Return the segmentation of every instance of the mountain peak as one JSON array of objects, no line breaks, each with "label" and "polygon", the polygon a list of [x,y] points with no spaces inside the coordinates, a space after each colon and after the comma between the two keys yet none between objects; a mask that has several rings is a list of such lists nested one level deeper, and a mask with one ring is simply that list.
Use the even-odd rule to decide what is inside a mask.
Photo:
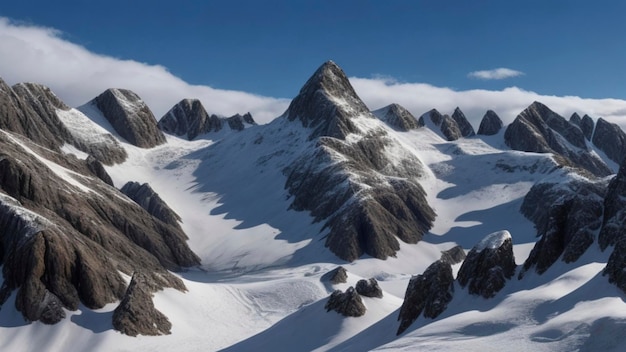
[{"label": "mountain peak", "polygon": [[328,136],[343,139],[350,133],[355,133],[359,131],[350,119],[362,115],[373,118],[368,109],[355,92],[346,75],[341,68],[332,61],[327,61],[319,67],[307,81],[293,100],[284,115],[291,121],[299,119],[305,127],[315,128],[310,138]]}]

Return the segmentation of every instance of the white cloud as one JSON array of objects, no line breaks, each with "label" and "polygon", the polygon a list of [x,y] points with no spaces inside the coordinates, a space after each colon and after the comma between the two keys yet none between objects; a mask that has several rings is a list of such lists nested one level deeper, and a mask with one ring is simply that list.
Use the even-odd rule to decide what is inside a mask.
[{"label": "white cloud", "polygon": [[[77,106],[90,100],[108,88],[125,88],[133,90],[143,98],[158,118],[183,98],[199,98],[210,113],[229,115],[250,111],[258,122],[265,123],[283,113],[289,104],[288,100],[261,96],[238,91],[224,90],[198,85],[190,85],[167,71],[165,67],[99,55],[66,40],[56,30],[29,25],[18,25],[5,18],[0,18],[0,76],[9,84],[29,81],[47,85],[63,100],[70,105]],[[441,112],[450,114],[456,106],[460,106],[476,130],[485,111],[491,109],[497,112],[505,123],[510,123],[520,112],[534,101],[540,101],[567,118],[574,112],[602,118],[626,126],[626,101],[615,99],[586,99],[578,97],[563,97],[542,95],[514,87],[499,91],[477,90],[457,91],[421,83],[401,83],[389,77],[365,78],[354,77],[350,79],[359,95],[370,108],[377,109],[391,103],[399,103],[418,116],[435,107]],[[311,74],[317,68],[311,67]]]},{"label": "white cloud", "polygon": [[443,88],[421,83],[400,83],[385,79],[373,79],[352,77],[350,80],[356,91],[370,109],[374,110],[392,103],[398,103],[406,108],[417,117],[434,107],[444,114],[451,114],[456,106],[461,108],[476,130],[485,112],[490,109],[494,110],[506,124],[511,123],[519,113],[535,101],[540,101],[562,116],[569,118],[572,113],[587,114],[594,118],[603,117],[608,120],[619,124],[626,130],[626,101],[617,99],[587,99],[574,96],[556,96],[544,95],[514,87],[507,88],[499,91],[477,90],[456,91],[448,88]]},{"label": "white cloud", "polygon": [[485,80],[498,80],[520,76],[525,74],[523,72],[507,68],[495,68],[497,69],[488,70],[474,71],[469,73],[467,77]]},{"label": "white cloud", "polygon": [[158,119],[180,100],[186,98],[199,98],[208,112],[228,116],[249,111],[259,123],[267,122],[283,113],[288,105],[288,100],[261,96],[239,91],[217,89],[207,86],[191,85],[168,72],[166,68],[158,65],[151,65],[130,60],[123,60],[93,53],[82,47],[63,39],[60,32],[53,29],[34,26],[16,24],[5,18],[0,18],[0,77],[10,84],[21,82],[34,82],[43,84],[49,87],[63,100],[71,106],[78,106],[90,100],[108,88],[125,88],[136,92],[150,107]]}]

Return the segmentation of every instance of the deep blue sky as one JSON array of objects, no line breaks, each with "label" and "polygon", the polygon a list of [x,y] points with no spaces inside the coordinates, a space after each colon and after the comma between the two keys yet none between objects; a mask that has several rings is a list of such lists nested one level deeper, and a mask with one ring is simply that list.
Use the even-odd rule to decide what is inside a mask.
[{"label": "deep blue sky", "polygon": [[[332,58],[351,76],[365,77],[388,76],[407,82],[420,82],[462,90],[475,88],[496,89],[513,86],[550,95],[574,95],[592,98],[626,98],[625,72],[626,62],[626,1],[616,1],[436,1],[180,1],[67,1],[61,2],[21,0],[0,4],[0,15],[30,24],[56,28],[64,33],[63,37],[96,53],[163,66],[189,83],[210,85],[217,88],[241,90],[264,95],[289,98],[294,96],[303,83],[322,62]],[[467,74],[472,71],[498,68],[505,67],[524,72],[523,76],[496,81],[486,81],[468,78]]]}]

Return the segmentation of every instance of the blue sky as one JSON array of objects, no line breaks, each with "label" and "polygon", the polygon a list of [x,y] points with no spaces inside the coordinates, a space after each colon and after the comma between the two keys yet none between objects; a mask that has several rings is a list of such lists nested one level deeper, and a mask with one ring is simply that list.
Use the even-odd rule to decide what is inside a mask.
[{"label": "blue sky", "polygon": [[[66,1],[52,2],[21,0],[0,4],[0,77],[10,83],[30,81],[46,84],[71,105],[83,103],[110,86],[133,89],[150,104],[158,118],[181,98],[199,97],[211,113],[226,114],[251,111],[266,122],[280,114],[314,70],[326,60],[333,59],[346,71],[359,94],[372,110],[393,102],[401,103],[416,115],[434,107],[448,114],[458,105],[477,122],[486,109],[494,109],[508,121],[534,100],[548,103],[564,116],[576,112],[626,120],[626,86],[623,82],[626,53],[623,37],[626,32],[626,2],[616,1],[542,0],[508,1],[298,1],[159,1]],[[492,79],[499,67],[502,79]]]},{"label": "blue sky", "polygon": [[[388,76],[404,82],[421,82],[458,89],[484,88],[499,89],[513,85],[544,94],[574,95],[592,98],[626,98],[626,89],[623,83],[626,52],[623,37],[626,33],[626,3],[622,1],[295,1],[131,1],[94,1],[50,2],[22,0],[3,3],[0,12],[2,16],[60,30],[65,38],[97,53],[164,66],[187,82],[278,97],[292,98],[312,71],[327,59],[332,59],[352,75],[360,77]],[[501,80],[469,79],[468,72],[493,69],[500,67],[521,71],[525,75]]]}]

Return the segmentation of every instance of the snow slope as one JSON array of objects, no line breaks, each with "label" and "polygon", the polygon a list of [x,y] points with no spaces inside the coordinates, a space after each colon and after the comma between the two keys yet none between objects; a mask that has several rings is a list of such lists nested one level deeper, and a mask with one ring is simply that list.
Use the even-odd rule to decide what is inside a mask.
[{"label": "snow slope", "polygon": [[[155,294],[155,306],[173,322],[172,335],[155,337],[128,337],[112,330],[111,317],[115,303],[97,311],[82,307],[76,312],[67,312],[68,318],[55,326],[24,322],[19,313],[11,309],[0,309],[0,350],[41,351],[137,351],[176,350],[181,351],[314,350],[359,351],[375,349],[441,351],[453,350],[484,351],[624,350],[626,343],[619,338],[626,327],[626,307],[623,294],[600,273],[609,257],[594,246],[576,263],[566,264],[559,261],[541,276],[529,272],[521,281],[515,277],[491,300],[471,296],[458,285],[448,309],[434,321],[420,317],[402,336],[396,336],[398,314],[410,276],[422,273],[445,250],[459,244],[468,251],[489,233],[507,230],[512,236],[517,264],[523,263],[536,240],[534,226],[518,212],[523,197],[535,182],[567,172],[558,168],[549,155],[511,151],[504,146],[503,133],[448,142],[427,127],[402,133],[374,121],[388,132],[397,143],[429,167],[421,182],[437,215],[432,231],[419,244],[402,244],[398,256],[384,261],[366,257],[351,263],[341,261],[324,247],[324,232],[308,213],[291,210],[282,170],[313,143],[299,124],[278,118],[266,126],[253,126],[236,134],[222,133],[191,141],[168,136],[168,143],[146,150],[121,142],[130,156],[125,163],[106,168],[118,188],[129,181],[146,182],[182,217],[182,227],[190,238],[190,247],[202,258],[202,266],[179,274],[189,291],[185,294],[169,288]],[[383,299],[363,298],[368,311],[362,318],[346,318],[324,309],[327,296],[335,289],[344,290],[362,278],[375,277],[384,291]],[[349,271],[348,283],[332,286],[321,276],[341,264]],[[87,105],[80,110],[117,136]],[[52,168],[70,178],[66,171],[45,161]],[[10,297],[6,307],[13,307]]]}]

